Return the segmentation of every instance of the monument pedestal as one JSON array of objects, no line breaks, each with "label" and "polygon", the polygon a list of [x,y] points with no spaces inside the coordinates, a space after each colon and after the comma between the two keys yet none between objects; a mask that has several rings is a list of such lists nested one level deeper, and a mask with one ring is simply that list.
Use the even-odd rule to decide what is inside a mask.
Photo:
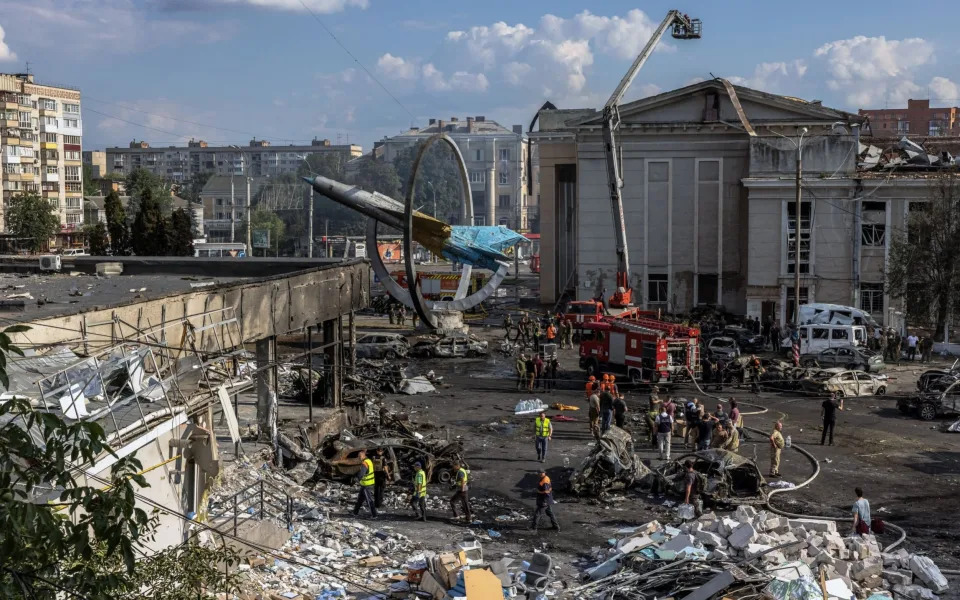
[{"label": "monument pedestal", "polygon": [[433,310],[432,312],[436,319],[436,328],[435,332],[440,335],[463,334],[467,334],[469,330],[469,325],[464,324],[463,312],[454,310]]}]

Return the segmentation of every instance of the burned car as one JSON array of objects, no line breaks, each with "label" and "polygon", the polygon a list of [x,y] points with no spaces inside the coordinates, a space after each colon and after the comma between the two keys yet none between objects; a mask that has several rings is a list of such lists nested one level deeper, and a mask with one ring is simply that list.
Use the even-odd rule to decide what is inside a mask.
[{"label": "burned car", "polygon": [[940,391],[925,391],[916,396],[908,398],[899,398],[897,402],[898,408],[902,414],[909,414],[914,413],[923,420],[930,421],[942,415],[955,414],[960,413],[960,381],[955,381]]},{"label": "burned car", "polygon": [[887,388],[887,376],[858,371],[839,369],[825,369],[811,375],[801,381],[801,389],[806,393],[818,395],[828,395],[835,393],[841,397],[853,397],[873,395],[885,395]]},{"label": "burned car", "polygon": [[628,489],[651,472],[634,452],[632,436],[627,432],[615,426],[611,426],[601,437],[599,441],[570,478],[570,489],[575,495],[600,496],[607,492]]},{"label": "burned car", "polygon": [[751,330],[747,328],[738,326],[728,326],[721,331],[719,335],[734,339],[742,352],[759,352],[765,350],[765,341],[763,336],[755,333]]},{"label": "burned car", "polygon": [[731,337],[719,336],[710,339],[706,344],[705,351],[708,356],[714,359],[725,359],[730,360],[740,356],[740,350],[735,339]]},{"label": "burned car", "polygon": [[356,354],[358,358],[362,358],[383,359],[381,358],[393,359],[406,356],[409,350],[409,344],[405,337],[399,334],[391,333],[377,333],[361,336],[356,341]]},{"label": "burned car", "polygon": [[392,472],[394,481],[409,481],[413,474],[414,462],[422,462],[428,481],[446,484],[452,482],[454,475],[453,464],[458,461],[466,467],[462,454],[463,449],[460,441],[449,442],[444,439],[424,436],[414,432],[403,422],[395,418],[387,421],[382,425],[375,422],[370,422],[325,438],[321,443],[317,455],[318,465],[313,479],[325,479],[350,482],[361,468],[360,450],[366,450],[369,454],[378,448],[384,450],[384,457]]},{"label": "burned car", "polygon": [[732,452],[720,449],[713,449],[700,451],[682,456],[657,468],[649,477],[644,480],[643,488],[648,488],[655,493],[663,493],[682,498],[685,494],[686,461],[691,459],[695,471],[703,478],[701,496],[706,501],[717,503],[735,499],[740,503],[752,499],[763,500],[762,488],[765,483],[764,477],[754,461]]},{"label": "burned car", "polygon": [[488,342],[480,339],[473,335],[455,335],[457,336],[434,337],[422,339],[412,346],[409,352],[410,356],[425,358],[432,358],[441,357],[446,358],[467,357],[471,358],[488,354]]},{"label": "burned car", "polygon": [[917,388],[919,392],[934,391],[941,391],[960,379],[960,359],[957,359],[949,369],[930,369],[921,374],[917,382]]},{"label": "burned car", "polygon": [[852,370],[861,370],[869,372],[879,372],[885,368],[882,356],[878,353],[859,346],[850,345],[824,349],[819,352],[803,354],[800,359],[801,366],[810,367],[842,367]]}]

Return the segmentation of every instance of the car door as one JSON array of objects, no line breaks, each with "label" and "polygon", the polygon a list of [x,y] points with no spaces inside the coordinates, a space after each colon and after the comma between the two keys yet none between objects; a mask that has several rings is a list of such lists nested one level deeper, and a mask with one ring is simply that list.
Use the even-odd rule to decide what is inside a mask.
[{"label": "car door", "polygon": [[823,367],[831,367],[836,366],[837,362],[836,358],[837,353],[836,349],[830,348],[819,353],[817,360],[819,364]]},{"label": "car door", "polygon": [[859,390],[859,384],[856,375],[853,371],[845,371],[838,376],[845,396],[856,396],[860,395]]},{"label": "car door", "polygon": [[839,366],[844,366],[856,363],[857,358],[852,350],[853,349],[841,347],[836,349],[835,364]]},{"label": "car door", "polygon": [[862,372],[857,372],[855,375],[858,382],[858,395],[862,396],[873,395],[876,391],[876,381],[869,374]]}]

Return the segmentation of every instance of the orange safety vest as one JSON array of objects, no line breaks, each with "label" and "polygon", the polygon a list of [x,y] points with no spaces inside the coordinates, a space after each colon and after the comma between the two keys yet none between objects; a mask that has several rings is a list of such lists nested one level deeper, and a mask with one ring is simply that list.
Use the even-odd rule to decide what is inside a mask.
[{"label": "orange safety vest", "polygon": [[555,326],[551,325],[547,327],[546,336],[548,340],[552,340],[556,337],[556,331]]},{"label": "orange safety vest", "polygon": [[585,385],[585,397],[589,398],[590,394],[591,396],[593,392],[593,384],[596,382],[592,382],[588,381]]}]

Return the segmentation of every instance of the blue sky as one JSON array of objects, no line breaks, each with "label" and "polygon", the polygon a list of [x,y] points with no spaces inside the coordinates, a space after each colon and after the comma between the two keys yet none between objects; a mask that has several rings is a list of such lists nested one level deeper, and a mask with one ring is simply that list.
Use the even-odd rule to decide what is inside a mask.
[{"label": "blue sky", "polygon": [[[190,136],[218,143],[247,143],[252,135],[281,145],[321,137],[362,144],[368,151],[373,141],[433,118],[482,114],[503,124],[526,123],[546,99],[561,107],[596,107],[603,103],[667,9],[677,7],[703,20],[704,38],[695,42],[666,39],[635,81],[627,100],[682,86],[716,74],[750,87],[812,99],[843,109],[904,106],[907,98],[931,98],[935,105],[960,105],[960,47],[953,41],[958,13],[955,2],[925,2],[919,11],[906,10],[903,2],[820,2],[792,3],[749,1],[723,2],[520,1],[442,2],[423,0],[0,0],[0,71],[21,72],[27,60],[37,79],[82,89],[85,148],[124,145],[136,137],[156,145],[183,144]],[[306,3],[359,63],[304,9]]]}]

